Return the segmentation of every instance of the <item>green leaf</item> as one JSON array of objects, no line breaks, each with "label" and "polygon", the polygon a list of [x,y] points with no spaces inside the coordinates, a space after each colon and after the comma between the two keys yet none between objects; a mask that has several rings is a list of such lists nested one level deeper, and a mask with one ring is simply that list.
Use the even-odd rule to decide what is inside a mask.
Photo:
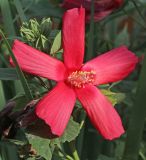
[{"label": "green leaf", "polygon": [[[61,18],[63,14],[63,9],[62,11],[61,7],[57,7],[50,3],[48,3],[48,0],[35,0],[31,3],[33,4],[29,6],[28,10],[31,11],[31,17],[44,17],[48,16],[57,17]],[[24,8],[25,7],[29,4],[30,4],[30,0],[27,0],[23,1]]]},{"label": "green leaf", "polygon": [[5,97],[2,83],[0,80],[0,98],[1,96],[0,100],[1,98],[0,103],[0,110],[4,108],[3,107],[5,103]]},{"label": "green leaf", "polygon": [[139,153],[139,149],[141,142],[141,141],[144,131],[146,112],[146,75],[145,77],[146,70],[146,56],[145,56],[143,61],[143,65],[141,70],[136,93],[135,96],[135,103],[133,103],[132,111],[129,123],[129,127],[127,133],[126,144],[124,153],[123,158],[123,160],[137,160],[138,158]]},{"label": "green leaf", "polygon": [[12,143],[5,141],[1,141],[0,144],[0,159],[5,160],[19,160],[18,150],[17,149],[16,145],[15,145]]},{"label": "green leaf", "polygon": [[60,139],[62,143],[63,143],[67,141],[68,142],[70,142],[75,139],[78,135],[80,131],[80,124],[74,121],[72,117],[71,118],[63,135]]},{"label": "green leaf", "polygon": [[19,65],[18,64],[18,63],[12,51],[11,47],[4,34],[2,30],[0,28],[0,34],[2,37],[9,51],[11,57],[16,67],[16,70],[19,77],[24,90],[28,100],[32,100],[33,98],[33,97],[30,90],[29,86],[25,77]]},{"label": "green leaf", "polygon": [[17,80],[20,78],[18,78],[16,70],[12,68],[0,68],[0,80]]},{"label": "green leaf", "polygon": [[119,46],[124,44],[128,46],[130,45],[130,42],[128,30],[127,26],[125,26],[121,32],[117,34],[116,38],[114,42],[114,46],[116,47],[120,47]]},{"label": "green leaf", "polygon": [[51,48],[51,52],[49,53],[53,54],[57,52],[57,50],[58,52],[61,47],[61,30],[56,36],[53,43]]},{"label": "green leaf", "polygon": [[7,0],[0,0],[0,4],[2,17],[4,25],[4,28],[8,35],[10,35],[15,36],[16,34],[14,24],[13,22],[11,10],[9,1]]},{"label": "green leaf", "polygon": [[12,99],[11,100],[16,102],[16,104],[13,110],[14,111],[19,111],[19,110],[24,108],[29,101],[28,101],[27,97],[23,94],[19,94],[17,95]]},{"label": "green leaf", "polygon": [[113,105],[117,104],[123,101],[125,98],[126,97],[124,93],[116,93],[109,90],[103,89],[101,89],[101,91],[110,101]]},{"label": "green leaf", "polygon": [[91,1],[90,10],[91,10],[90,21],[89,33],[88,38],[87,51],[86,60],[89,60],[93,58],[94,56],[94,46],[93,48],[94,44],[94,32],[95,28],[94,23],[94,10],[95,12],[94,0]]},{"label": "green leaf", "polygon": [[27,160],[36,160],[36,158],[34,157],[31,157],[27,158]]},{"label": "green leaf", "polygon": [[47,160],[51,160],[52,158],[52,153],[50,147],[49,143],[50,145],[50,141],[49,139],[45,139],[40,137],[29,134],[27,134],[28,140],[29,138],[29,142],[32,146],[34,150],[35,149],[37,151],[37,155],[41,155],[43,157]]},{"label": "green leaf", "polygon": [[120,140],[116,140],[115,142],[116,144],[115,153],[115,157],[119,158],[119,160],[122,156],[124,151],[125,145],[125,139],[124,141]]},{"label": "green leaf", "polygon": [[103,155],[99,155],[98,159],[96,160],[117,160],[115,158],[111,158]]},{"label": "green leaf", "polygon": [[63,143],[67,141],[68,142],[70,142],[75,139],[78,135],[80,131],[80,124],[74,121],[72,117],[71,118],[63,135],[59,138],[57,138],[52,141],[53,143],[57,143],[58,145],[58,141],[59,142]]},{"label": "green leaf", "polygon": [[50,19],[51,18],[44,18],[41,22],[41,23],[35,19],[30,19],[29,22],[24,22],[20,30],[21,35],[24,40],[30,45],[35,48],[47,53],[49,53],[50,47],[51,44],[49,35],[52,27],[52,23]]},{"label": "green leaf", "polygon": [[52,28],[52,22],[50,18],[43,18],[43,21],[42,19],[40,27],[41,29],[41,33],[47,37],[48,37]]},{"label": "green leaf", "polygon": [[27,19],[24,13],[24,12],[21,2],[18,0],[14,0],[14,4],[17,10],[19,16],[21,20],[21,22],[28,20]]}]

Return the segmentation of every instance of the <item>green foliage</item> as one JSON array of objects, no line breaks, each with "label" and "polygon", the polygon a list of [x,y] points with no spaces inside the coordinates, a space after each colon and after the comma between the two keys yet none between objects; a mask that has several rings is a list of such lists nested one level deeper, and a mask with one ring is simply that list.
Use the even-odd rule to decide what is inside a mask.
[{"label": "green foliage", "polygon": [[[139,82],[140,92],[138,88],[139,95],[135,97],[136,86],[141,68],[144,64],[141,62],[138,66],[137,72],[135,72],[125,80],[119,83],[101,87],[102,93],[115,105],[123,101],[122,106],[119,105],[119,110],[125,129],[132,128],[126,139],[125,135],[115,141],[110,142],[102,139],[94,128],[90,124],[86,119],[86,115],[80,115],[82,108],[80,104],[76,103],[75,112],[73,112],[72,116],[64,133],[61,137],[55,138],[44,138],[35,134],[39,131],[44,133],[43,128],[29,118],[28,113],[25,109],[25,114],[21,112],[29,102],[26,97],[29,93],[25,95],[18,93],[20,87],[17,82],[15,89],[12,86],[12,80],[16,80],[20,79],[19,73],[17,75],[15,69],[7,68],[5,67],[10,67],[8,59],[9,53],[5,41],[1,41],[0,56],[0,79],[4,81],[0,81],[0,109],[2,109],[6,100],[10,99],[16,102],[16,105],[11,113],[7,113],[4,117],[8,120],[12,120],[10,127],[12,135],[8,136],[4,134],[9,132],[8,128],[2,128],[1,124],[0,130],[3,134],[3,139],[8,138],[7,141],[3,140],[0,141],[0,160],[15,160],[19,159],[34,160],[77,160],[76,151],[76,145],[80,156],[80,160],[120,160],[123,154],[123,151],[125,147],[125,141],[127,141],[125,156],[122,160],[131,160],[131,156],[135,160],[137,157],[139,151],[139,160],[145,160],[146,154],[145,150],[146,146],[146,141],[145,110],[145,80]],[[62,18],[63,10],[59,5],[63,1],[59,0],[20,0],[0,0],[1,26],[6,36],[6,40],[12,40],[16,38],[23,40],[28,44],[50,55],[61,59],[62,55],[61,42],[61,33],[60,29],[61,25],[61,19],[55,19],[58,18]],[[90,26],[86,23],[86,41],[85,58],[86,60],[96,56],[113,48],[125,44],[138,55],[140,56],[146,52],[146,36],[145,32],[146,28],[145,15],[145,10],[146,4],[145,0],[125,0],[124,5],[102,21],[95,23],[93,21],[94,6],[92,4],[92,16]],[[32,76],[25,74],[29,84],[31,92],[36,99],[40,98],[47,92],[51,90],[55,83],[46,79]],[[28,124],[30,123],[34,125],[36,129],[34,133],[30,132],[28,125],[26,130],[19,129],[14,120],[19,120],[21,119],[30,120]],[[132,125],[129,125],[129,115],[134,109],[134,115],[131,121]],[[30,144],[23,142],[25,135],[26,132]],[[132,107],[135,98],[138,99],[135,104],[136,108]],[[72,141],[76,141],[74,146],[70,145]],[[143,80],[145,76],[145,70],[142,74]],[[35,106],[34,105],[31,113],[34,113]],[[7,96],[13,90],[13,94],[7,97]],[[19,27],[20,28],[21,38],[19,34]],[[18,115],[18,117],[14,117],[11,115]],[[19,139],[19,142],[15,140],[13,139]],[[19,124],[24,121],[19,121]],[[29,88],[23,87],[27,90]],[[20,111],[22,115],[18,114]]]},{"label": "green foliage", "polygon": [[3,90],[2,82],[0,80],[0,94],[1,98],[0,105],[0,111],[2,109],[5,103],[5,98]]},{"label": "green foliage", "polygon": [[17,149],[16,145],[13,144],[13,143],[6,141],[1,141],[0,144],[0,159],[4,160],[8,160],[12,159],[15,160],[19,160],[18,152]]},{"label": "green foliage", "polygon": [[20,18],[20,19],[22,22],[27,20],[27,19],[24,12],[21,2],[22,1],[17,0],[14,0],[14,4],[18,13],[18,15]]},{"label": "green foliage", "polygon": [[50,18],[44,18],[40,23],[35,19],[30,19],[29,22],[24,22],[20,30],[21,36],[22,36],[24,40],[32,46],[38,49],[47,53],[51,53],[52,54],[60,49],[61,45],[61,32],[58,33],[58,30],[55,30],[54,31],[52,22]]},{"label": "green foliage", "polygon": [[125,26],[121,32],[117,35],[115,39],[115,44],[114,42],[115,45],[113,46],[117,47],[121,45],[125,45],[128,46],[130,45],[130,41],[128,32],[127,28],[128,30],[127,25],[125,25]]},{"label": "green foliage", "polygon": [[[125,152],[123,158],[123,160],[130,160],[128,159],[134,160],[138,160],[139,151],[140,147],[141,139],[143,133],[145,121],[146,113],[146,108],[145,110],[146,102],[146,98],[145,100],[146,92],[146,78],[145,74],[146,70],[146,57],[145,57],[143,62],[143,66],[141,71],[139,81],[137,90],[136,95],[135,103],[133,105],[132,115],[131,113],[129,128],[127,134],[127,139],[126,143]],[[132,144],[135,143],[135,145]]]},{"label": "green foliage", "polygon": [[66,129],[65,130],[64,134],[60,137],[53,140],[52,142],[54,143],[58,143],[59,141],[59,143],[70,142],[74,140],[78,135],[80,131],[80,124],[74,121],[72,117],[70,118],[72,119],[70,119]]},{"label": "green foliage", "polygon": [[58,52],[61,47],[61,30],[56,36],[53,42],[50,53],[53,54],[57,52],[57,50]]},{"label": "green foliage", "polygon": [[37,154],[37,156],[39,155],[43,157],[47,160],[51,160],[52,156],[52,154],[50,146],[50,141],[49,139],[45,139],[45,141],[43,138],[36,136],[28,134],[27,135],[28,140],[29,138],[29,143],[31,144],[33,149],[36,150]]},{"label": "green foliage", "polygon": [[11,47],[4,34],[2,30],[0,28],[0,34],[2,37],[6,45],[10,55],[12,59],[15,66],[16,66],[16,70],[19,77],[24,90],[27,98],[28,100],[32,100],[33,98],[31,94],[31,92],[28,85],[27,81],[20,67],[19,66],[17,61],[12,51]]},{"label": "green foliage", "polygon": [[96,160],[117,160],[115,158],[111,158],[103,155],[99,155],[98,159]]},{"label": "green foliage", "polygon": [[16,70],[12,68],[0,68],[0,80],[18,80],[18,76]]},{"label": "green foliage", "polygon": [[113,106],[121,102],[125,99],[125,94],[123,93],[116,93],[109,90],[103,89],[101,89],[101,91],[110,101],[113,105]]},{"label": "green foliage", "polygon": [[[58,18],[61,18],[63,14],[63,10],[58,6],[55,5],[49,2],[51,1],[49,0],[50,1],[46,0],[32,0],[34,1],[26,0],[22,0],[22,4],[25,9],[26,11],[27,9],[26,16],[27,14],[29,18],[36,17],[40,18],[44,17],[51,16]],[[53,1],[54,3],[54,0]]]},{"label": "green foliage", "polygon": [[8,34],[13,36],[16,35],[15,27],[13,23],[12,12],[11,12],[9,0],[0,0],[0,4],[2,16],[4,20],[4,26],[5,30],[7,33]]},{"label": "green foliage", "polygon": [[[32,146],[32,148],[36,150],[37,154],[36,156],[40,156],[39,155],[43,157],[47,160],[51,160],[51,158],[55,148],[58,149],[58,147],[61,149],[62,144],[66,142],[70,142],[74,140],[78,135],[80,131],[80,127],[79,123],[76,122],[72,119],[74,118],[71,118],[68,124],[66,129],[65,129],[64,133],[61,137],[55,138],[50,138],[52,139],[47,138],[47,139],[40,136],[38,136],[34,135],[29,132],[27,135],[28,140],[29,138],[29,142]],[[41,134],[46,134],[45,132]],[[49,138],[49,133],[47,133],[48,135]]]},{"label": "green foliage", "polygon": [[24,94],[19,94],[17,95],[11,99],[12,102],[13,100],[16,104],[13,110],[15,113],[15,111],[19,111],[24,108],[27,104],[29,102]]},{"label": "green foliage", "polygon": [[[50,45],[49,44],[47,37],[50,31],[49,29],[48,31],[49,26],[52,25],[51,22],[50,18],[49,18],[45,20],[43,20],[41,24],[38,23],[36,19],[32,19],[27,23],[28,22],[23,22],[23,24],[20,30],[21,35],[25,41],[26,41],[32,46],[40,50],[44,50],[49,48],[50,47],[46,45]],[[46,25],[48,25],[47,31],[47,35],[44,35],[45,31]],[[42,26],[42,30],[41,28]]]}]

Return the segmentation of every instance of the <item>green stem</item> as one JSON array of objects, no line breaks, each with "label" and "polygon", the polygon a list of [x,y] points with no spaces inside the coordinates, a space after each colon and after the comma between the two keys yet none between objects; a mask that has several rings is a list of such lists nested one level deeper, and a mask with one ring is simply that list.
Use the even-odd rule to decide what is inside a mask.
[{"label": "green stem", "polygon": [[68,160],[74,160],[74,159],[63,151],[58,147],[59,148],[57,148],[61,155],[67,159]]},{"label": "green stem", "polygon": [[146,75],[145,77],[146,69],[146,55],[143,62],[143,66],[140,75],[137,92],[135,97],[136,97],[135,103],[134,104],[133,109],[130,120],[129,127],[127,133],[127,138],[124,155],[123,156],[123,160],[137,160],[138,158],[139,151],[142,135],[144,127],[145,118],[146,114]]},{"label": "green stem", "polygon": [[80,129],[81,130],[84,125],[86,117],[86,113],[84,111],[81,116]]},{"label": "green stem", "polygon": [[86,112],[84,111],[82,111],[80,115],[80,133],[77,140],[77,147],[79,156],[81,157],[82,153],[82,152],[84,149],[84,144],[83,146],[84,141],[85,131],[85,126],[84,128],[85,124],[86,116]]},{"label": "green stem", "polygon": [[74,158],[74,160],[80,160],[78,153],[75,146],[75,141],[72,141],[69,143],[70,149]]},{"label": "green stem", "polygon": [[0,34],[2,37],[9,51],[11,57],[16,67],[16,70],[19,77],[24,90],[26,96],[29,101],[33,99],[33,97],[30,90],[26,79],[18,64],[18,63],[14,55],[8,42],[6,38],[1,29],[0,30]]},{"label": "green stem", "polygon": [[146,160],[145,155],[141,152],[139,152],[140,157],[141,155],[142,160]]},{"label": "green stem", "polygon": [[136,2],[134,1],[136,0],[132,0],[133,3],[138,13],[143,21],[145,22],[145,18],[143,14],[142,14],[140,9]]},{"label": "green stem", "polygon": [[41,77],[36,77],[39,81],[41,86],[42,86],[48,90],[50,90],[46,84],[42,79]]},{"label": "green stem", "polygon": [[88,38],[89,36],[88,41],[88,45],[87,56],[88,60],[92,59],[94,57],[93,48],[94,33],[94,0],[91,0],[91,9],[90,24],[89,34]]},{"label": "green stem", "polygon": [[27,21],[27,19],[24,13],[24,11],[21,4],[21,1],[17,0],[14,0],[14,4],[17,10],[19,17],[20,15],[21,22]]}]

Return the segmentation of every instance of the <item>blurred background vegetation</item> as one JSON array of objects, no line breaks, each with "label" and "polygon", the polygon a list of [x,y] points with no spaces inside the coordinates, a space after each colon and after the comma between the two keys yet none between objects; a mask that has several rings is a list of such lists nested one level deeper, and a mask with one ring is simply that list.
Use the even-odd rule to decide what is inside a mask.
[{"label": "blurred background vegetation", "polygon": [[[85,118],[85,114],[81,108],[79,103],[75,104],[79,107],[73,112],[78,112],[79,117],[71,119],[64,135],[60,138],[48,139],[45,134],[48,131],[42,122],[38,122],[37,125],[28,126],[35,118],[33,114],[33,108],[36,102],[32,101],[28,104],[30,100],[24,93],[23,87],[17,74],[15,69],[10,67],[9,60],[10,52],[4,40],[0,36],[0,110],[4,110],[0,112],[0,160],[15,160],[19,159],[34,160],[78,160],[77,151],[81,160],[146,160],[146,125],[145,121],[146,111],[146,66],[144,57],[146,50],[146,0],[125,0],[123,6],[107,17],[102,21],[94,23],[91,31],[91,24],[86,24],[86,50],[88,51],[89,43],[91,39],[91,43],[92,52],[86,54],[85,60],[88,60],[113,48],[121,45],[125,45],[139,57],[140,61],[135,71],[123,81],[100,87],[104,90],[104,94],[112,101],[122,118],[123,124],[127,132],[119,139],[111,141],[104,140],[90,123],[87,118],[82,129],[79,123]],[[60,6],[61,0],[0,0],[0,27],[11,45],[14,39],[19,39],[44,52],[60,59],[62,54],[61,43],[61,28],[62,16],[64,11]],[[39,98],[47,91],[52,88],[53,82],[37,77],[25,74],[31,93],[35,99]]]}]

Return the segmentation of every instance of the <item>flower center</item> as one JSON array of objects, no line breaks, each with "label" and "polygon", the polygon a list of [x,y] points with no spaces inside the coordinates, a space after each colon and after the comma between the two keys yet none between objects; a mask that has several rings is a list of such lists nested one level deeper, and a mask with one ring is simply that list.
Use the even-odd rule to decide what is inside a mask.
[{"label": "flower center", "polygon": [[96,72],[92,70],[90,71],[77,71],[73,72],[68,76],[67,81],[70,84],[74,87],[79,88],[84,88],[86,84],[94,84],[95,80],[95,78]]}]

